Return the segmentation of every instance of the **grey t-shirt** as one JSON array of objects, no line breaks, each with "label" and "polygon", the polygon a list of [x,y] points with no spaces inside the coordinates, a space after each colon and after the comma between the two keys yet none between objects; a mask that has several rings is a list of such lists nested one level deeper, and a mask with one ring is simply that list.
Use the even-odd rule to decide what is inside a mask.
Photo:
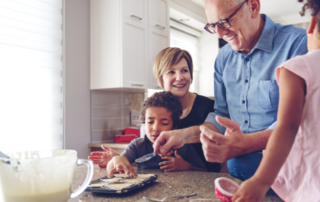
[{"label": "grey t-shirt", "polygon": [[[125,150],[121,155],[123,155],[127,157],[131,165],[135,160],[135,159],[139,158],[146,154],[153,153],[154,150],[150,141],[145,134],[144,138],[138,138],[134,140],[127,146]],[[199,157],[197,153],[194,149],[192,145],[186,144],[181,148],[177,149],[178,154],[186,161],[192,165],[199,168],[205,168],[205,165]],[[159,168],[159,163],[164,160],[162,160],[160,156],[157,155],[157,156],[143,163],[139,164],[139,167],[147,169],[148,168]],[[174,157],[174,154],[170,155]]]}]

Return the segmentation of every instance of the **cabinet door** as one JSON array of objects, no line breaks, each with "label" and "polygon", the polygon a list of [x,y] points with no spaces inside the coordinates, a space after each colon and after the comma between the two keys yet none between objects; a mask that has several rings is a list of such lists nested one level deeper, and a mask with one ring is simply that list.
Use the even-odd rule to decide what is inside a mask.
[{"label": "cabinet door", "polygon": [[169,8],[167,0],[152,0],[148,2],[149,25],[149,53],[148,57],[149,57],[148,61],[149,81],[148,88],[154,89],[158,89],[160,88],[157,83],[156,79],[154,78],[152,65],[155,58],[158,53],[165,48],[170,46],[169,13]]},{"label": "cabinet door", "polygon": [[148,7],[149,21],[149,25],[152,27],[156,27],[160,29],[169,29],[169,10],[168,1],[166,0],[152,0],[148,1]]},{"label": "cabinet door", "polygon": [[160,89],[156,80],[154,77],[153,72],[153,62],[158,53],[165,48],[170,46],[170,41],[169,32],[164,30],[160,30],[156,27],[149,27],[149,56],[148,68],[147,66],[149,73],[149,84],[148,88],[155,89]]},{"label": "cabinet door", "polygon": [[[147,0],[122,0],[123,15],[122,13],[122,15],[138,22],[147,23]],[[115,0],[117,1],[119,0]]]},{"label": "cabinet door", "polygon": [[122,54],[123,87],[136,88],[143,88],[141,89],[147,88],[147,79],[148,73],[146,70],[147,60],[148,62],[147,55],[148,55],[147,48],[148,48],[147,43],[147,25],[145,24],[139,23],[133,20],[129,19],[123,19],[123,33]]}]

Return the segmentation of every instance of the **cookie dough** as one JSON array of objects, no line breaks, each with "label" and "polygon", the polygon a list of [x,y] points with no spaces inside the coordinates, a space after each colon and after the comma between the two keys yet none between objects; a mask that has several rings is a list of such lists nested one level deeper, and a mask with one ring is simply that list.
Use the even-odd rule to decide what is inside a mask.
[{"label": "cookie dough", "polygon": [[152,174],[138,174],[138,178],[143,178],[146,179],[156,175]]},{"label": "cookie dough", "polygon": [[118,190],[122,190],[123,189],[128,188],[133,185],[131,184],[122,183],[120,184],[109,184],[108,187]]}]

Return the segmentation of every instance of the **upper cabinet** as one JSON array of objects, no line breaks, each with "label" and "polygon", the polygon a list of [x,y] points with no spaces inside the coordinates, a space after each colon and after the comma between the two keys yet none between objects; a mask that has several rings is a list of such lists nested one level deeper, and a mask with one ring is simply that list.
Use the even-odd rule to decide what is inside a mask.
[{"label": "upper cabinet", "polygon": [[91,67],[91,89],[126,88],[136,88],[140,89],[157,88],[157,84],[153,76],[152,68],[152,64],[155,57],[159,52],[170,44],[169,29],[169,8],[167,0],[115,0],[90,0],[91,12]]}]

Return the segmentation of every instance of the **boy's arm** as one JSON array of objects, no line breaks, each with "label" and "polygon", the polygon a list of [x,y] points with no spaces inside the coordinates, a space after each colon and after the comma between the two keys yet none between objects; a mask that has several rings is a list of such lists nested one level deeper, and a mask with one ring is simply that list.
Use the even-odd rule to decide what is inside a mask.
[{"label": "boy's arm", "polygon": [[114,174],[112,173],[118,172],[123,173],[123,172],[127,174],[127,177],[130,177],[130,175],[133,175],[136,179],[137,175],[131,165],[127,157],[123,155],[119,156],[116,156],[111,159],[107,166],[107,171],[109,175]]},{"label": "boy's arm", "polygon": [[297,131],[298,131],[301,120],[304,105],[305,87],[305,81],[300,77],[283,67],[280,71],[279,81],[280,97],[278,115],[278,119],[276,128],[270,137],[261,163],[258,169],[252,178],[242,184],[232,199],[234,201],[250,201],[250,199],[254,199],[260,202],[263,197],[276,178],[289,153],[294,142]]},{"label": "boy's arm", "polygon": [[176,149],[175,153],[175,157],[169,156],[163,156],[162,159],[167,161],[164,161],[159,163],[160,169],[162,169],[166,172],[177,171],[189,170],[196,171],[206,171],[206,168],[199,168],[192,165],[188,162],[183,159],[178,153]]}]

